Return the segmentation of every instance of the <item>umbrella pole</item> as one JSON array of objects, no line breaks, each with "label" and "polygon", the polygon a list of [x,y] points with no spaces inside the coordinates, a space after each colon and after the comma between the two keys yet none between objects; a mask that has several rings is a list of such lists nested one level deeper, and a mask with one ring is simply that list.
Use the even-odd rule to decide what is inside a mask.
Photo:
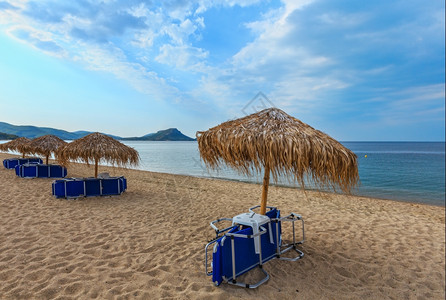
[{"label": "umbrella pole", "polygon": [[22,153],[22,158],[25,158],[25,153]]},{"label": "umbrella pole", "polygon": [[266,213],[267,196],[269,184],[270,169],[268,165],[266,165],[265,168],[265,172],[263,181],[262,192],[261,204],[260,213],[261,215],[265,215]]},{"label": "umbrella pole", "polygon": [[46,158],[46,165],[48,165],[49,155],[47,155]]},{"label": "umbrella pole", "polygon": [[98,162],[96,158],[95,160],[95,178],[97,178],[98,172]]}]

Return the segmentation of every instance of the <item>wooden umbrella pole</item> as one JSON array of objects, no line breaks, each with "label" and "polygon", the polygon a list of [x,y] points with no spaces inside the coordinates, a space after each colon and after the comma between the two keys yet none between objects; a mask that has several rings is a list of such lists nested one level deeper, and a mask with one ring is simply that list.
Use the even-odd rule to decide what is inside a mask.
[{"label": "wooden umbrella pole", "polygon": [[25,158],[25,153],[23,151],[22,155],[22,158]]},{"label": "wooden umbrella pole", "polygon": [[265,215],[266,213],[267,196],[268,192],[269,181],[270,173],[270,169],[268,165],[266,165],[265,168],[265,172],[263,182],[262,191],[261,206],[260,210],[260,214]]},{"label": "wooden umbrella pole", "polygon": [[98,172],[98,161],[96,157],[95,159],[95,178],[97,178]]},{"label": "wooden umbrella pole", "polygon": [[47,155],[46,158],[46,165],[48,165],[49,155]]}]

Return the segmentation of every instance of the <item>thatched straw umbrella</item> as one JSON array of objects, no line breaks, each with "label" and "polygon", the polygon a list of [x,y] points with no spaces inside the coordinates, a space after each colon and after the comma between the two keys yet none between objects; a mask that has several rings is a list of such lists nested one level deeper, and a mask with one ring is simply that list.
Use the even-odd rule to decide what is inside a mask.
[{"label": "thatched straw umbrella", "polygon": [[32,140],[29,145],[30,149],[31,152],[46,156],[46,164],[48,164],[48,161],[49,157],[52,153],[56,153],[57,149],[67,144],[66,142],[56,136],[52,135],[46,135],[39,137]]},{"label": "thatched straw umbrella", "polygon": [[264,169],[264,174],[261,203],[261,213],[265,215],[270,172],[276,184],[280,175],[290,176],[304,187],[304,177],[312,180],[314,184],[320,187],[329,187],[334,189],[338,186],[343,192],[349,192],[357,184],[359,179],[356,156],[354,153],[326,134],[317,130],[295,118],[276,108],[270,108],[242,118],[225,122],[204,132],[197,132],[197,140],[201,157],[208,167],[215,169],[220,166],[223,162],[244,174],[249,175],[254,171],[260,172]]},{"label": "thatched straw umbrella", "polygon": [[3,151],[16,151],[22,153],[22,158],[24,158],[26,153],[30,153],[30,150],[29,145],[31,141],[31,140],[25,137],[20,137],[8,142],[0,145],[0,150]]},{"label": "thatched straw umbrella", "polygon": [[139,163],[139,153],[134,149],[125,145],[109,136],[96,132],[74,141],[58,149],[56,156],[58,160],[62,165],[66,165],[69,160],[79,160],[88,164],[95,163],[95,177],[97,177],[98,171],[98,163],[102,160],[109,163],[121,166],[126,164],[135,165]]}]

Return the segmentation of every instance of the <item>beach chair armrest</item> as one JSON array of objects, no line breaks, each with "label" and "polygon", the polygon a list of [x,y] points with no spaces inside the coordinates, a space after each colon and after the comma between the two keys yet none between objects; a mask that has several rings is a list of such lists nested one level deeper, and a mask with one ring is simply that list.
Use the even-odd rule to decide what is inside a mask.
[{"label": "beach chair armrest", "polygon": [[209,276],[213,275],[213,273],[211,270],[209,273],[208,268],[208,249],[210,245],[214,244],[217,240],[216,238],[215,240],[211,241],[207,244],[206,243],[205,250],[205,272],[207,276]]},{"label": "beach chair armrest", "polygon": [[217,239],[218,238],[220,234],[229,230],[235,227],[232,225],[223,229],[221,229],[217,228],[216,224],[223,221],[231,221],[232,223],[232,218],[220,218],[218,219],[211,222],[210,221],[210,225],[214,230],[216,234]]},{"label": "beach chair armrest", "polygon": [[301,220],[302,218],[303,217],[299,214],[293,213],[294,212],[290,213],[291,214],[285,217],[292,218],[297,220]]},{"label": "beach chair armrest", "polygon": [[[231,233],[227,233],[224,235],[231,237],[248,238],[254,238],[262,235],[266,233],[268,231],[263,226],[259,226],[260,231],[254,234],[249,235],[243,234]],[[232,227],[234,227],[233,225]]]}]

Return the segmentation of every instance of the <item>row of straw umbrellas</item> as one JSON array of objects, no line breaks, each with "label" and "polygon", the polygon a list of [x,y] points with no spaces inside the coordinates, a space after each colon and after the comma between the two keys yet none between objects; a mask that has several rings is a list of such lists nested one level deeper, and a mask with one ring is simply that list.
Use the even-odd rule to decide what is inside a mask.
[{"label": "row of straw umbrellas", "polygon": [[98,166],[101,161],[121,166],[128,165],[137,165],[139,161],[139,155],[136,150],[106,135],[96,132],[68,143],[54,135],[45,135],[31,140],[25,137],[21,137],[6,143],[0,145],[0,151],[15,151],[21,153],[23,158],[29,154],[45,156],[47,165],[50,156],[54,155],[57,161],[62,165],[67,166],[70,160],[84,162],[88,164],[94,164],[95,168],[95,178],[98,174]]},{"label": "row of straw umbrellas", "polygon": [[[246,175],[251,175],[256,172],[264,172],[260,213],[265,215],[270,175],[276,184],[280,176],[284,175],[291,178],[304,186],[304,181],[310,179],[314,185],[324,188],[339,188],[344,192],[349,193],[359,182],[357,159],[356,155],[337,141],[326,134],[276,108],[269,108],[242,118],[225,122],[206,131],[197,132],[197,139],[200,156],[208,168],[216,169],[225,164]],[[62,165],[66,165],[69,160],[79,160],[83,162],[95,164],[95,178],[97,174],[98,163],[102,160],[118,165],[131,164],[137,164],[139,160],[138,153],[133,149],[109,137],[99,133],[93,133],[68,144],[55,137],[42,137],[34,140],[28,144],[35,146],[32,151],[46,156],[47,160],[50,154],[54,153],[57,159]],[[32,150],[27,150],[26,141],[22,144],[18,139],[9,143],[1,145],[3,149],[15,150],[24,153]]]}]

